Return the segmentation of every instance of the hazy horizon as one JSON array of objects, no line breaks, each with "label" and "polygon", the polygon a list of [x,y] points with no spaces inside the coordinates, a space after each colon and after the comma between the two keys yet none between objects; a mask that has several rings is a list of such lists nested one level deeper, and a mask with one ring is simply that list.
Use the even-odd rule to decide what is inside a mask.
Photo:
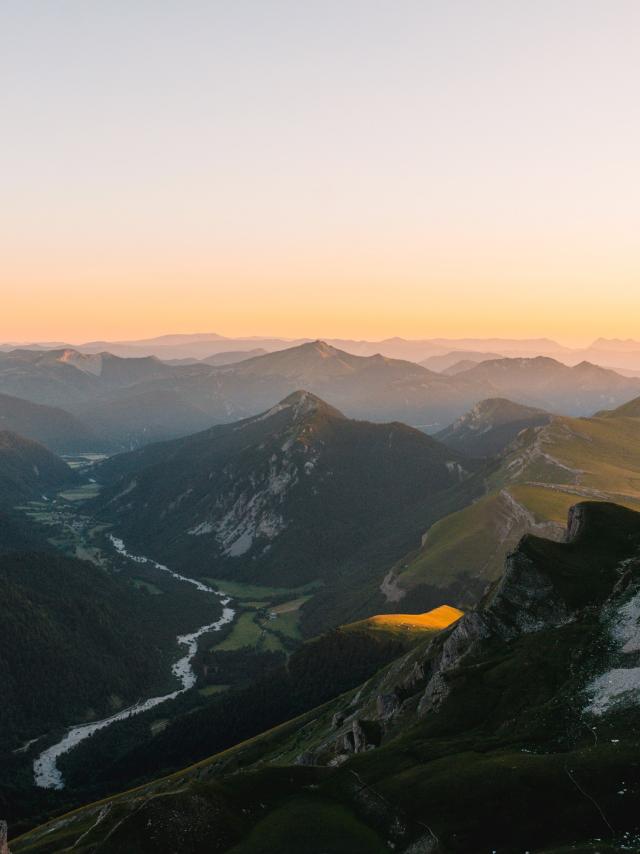
[{"label": "hazy horizon", "polygon": [[369,338],[352,334],[339,335],[303,334],[291,336],[272,334],[268,332],[226,334],[218,330],[198,331],[191,330],[179,331],[166,329],[155,333],[140,335],[133,334],[122,338],[110,337],[74,337],[64,338],[53,336],[23,339],[11,338],[0,339],[0,344],[15,344],[19,346],[68,344],[74,346],[80,346],[94,342],[119,343],[153,340],[171,336],[197,337],[218,336],[221,340],[238,341],[252,341],[281,340],[285,342],[338,340],[372,342],[390,340],[395,338],[408,341],[446,340],[452,343],[476,340],[481,341],[540,341],[547,340],[571,349],[586,349],[598,339],[604,339],[621,343],[638,342],[640,350],[640,335],[626,337],[597,335],[592,337],[566,338],[547,334],[517,335],[504,334],[500,335],[455,335],[439,334],[409,337],[393,333]]}]

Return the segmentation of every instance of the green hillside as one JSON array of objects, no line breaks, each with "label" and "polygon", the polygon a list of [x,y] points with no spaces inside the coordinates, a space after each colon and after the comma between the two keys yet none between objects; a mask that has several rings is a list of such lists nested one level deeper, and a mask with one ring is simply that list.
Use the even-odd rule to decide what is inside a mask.
[{"label": "green hillside", "polygon": [[67,815],[12,842],[12,852],[134,852],[213,851],[237,854],[352,852],[398,851],[402,853],[481,854],[488,852],[632,851],[639,848],[640,758],[636,614],[640,597],[640,515],[614,505],[586,502],[571,513],[571,541],[563,544],[528,536],[508,562],[504,576],[475,612],[469,613],[447,631],[420,642],[359,687],[314,710],[185,770]]},{"label": "green hillside", "polygon": [[474,601],[476,590],[472,580],[489,582],[499,577],[505,556],[525,533],[535,533],[558,540],[563,539],[567,509],[578,500],[610,500],[631,508],[640,508],[640,417],[631,417],[628,413],[640,413],[639,401],[633,401],[619,409],[590,418],[554,417],[548,425],[525,430],[507,450],[499,465],[487,478],[487,494],[475,503],[438,521],[427,530],[420,549],[408,555],[395,566],[391,578],[399,601],[407,590],[414,596],[426,585],[448,588],[456,579],[463,579],[467,586],[457,604],[462,608]]}]

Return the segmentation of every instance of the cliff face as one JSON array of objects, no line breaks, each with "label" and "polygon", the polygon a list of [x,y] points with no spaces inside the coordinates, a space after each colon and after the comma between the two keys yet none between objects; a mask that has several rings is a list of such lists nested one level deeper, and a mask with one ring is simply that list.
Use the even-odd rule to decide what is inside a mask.
[{"label": "cliff face", "polygon": [[613,504],[581,504],[570,515],[567,539],[563,544],[526,536],[508,559],[504,574],[479,607],[446,631],[410,650],[358,688],[288,724],[184,772],[111,802],[114,812],[101,818],[101,805],[59,820],[17,844],[16,851],[44,852],[50,832],[61,834],[69,848],[85,834],[76,851],[157,851],[158,833],[172,816],[169,834],[179,835],[185,850],[212,850],[246,854],[266,851],[319,853],[325,851],[476,854],[483,852],[640,850],[640,516]]}]

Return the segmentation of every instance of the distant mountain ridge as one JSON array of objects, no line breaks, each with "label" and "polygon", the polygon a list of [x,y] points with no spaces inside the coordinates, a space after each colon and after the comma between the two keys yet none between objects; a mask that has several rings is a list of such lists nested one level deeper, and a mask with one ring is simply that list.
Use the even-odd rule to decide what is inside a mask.
[{"label": "distant mountain ridge", "polygon": [[110,354],[84,354],[74,350],[37,351],[19,350],[0,354],[0,393],[62,408],[78,418],[101,440],[124,449],[193,433],[217,423],[227,423],[262,412],[300,387],[311,391],[350,416],[378,422],[398,420],[432,433],[446,426],[483,399],[501,397],[529,406],[579,416],[619,405],[640,393],[640,378],[623,376],[585,362],[571,368],[549,357],[490,359],[453,375],[431,371],[411,361],[376,354],[355,356],[320,340],[221,365],[203,363],[169,364],[154,357],[124,358]]},{"label": "distant mountain ridge", "polygon": [[[453,351],[492,352],[503,357],[534,356],[549,356],[571,366],[585,360],[616,369],[640,371],[640,341],[598,338],[587,347],[569,347],[547,338],[528,339],[490,338],[443,338],[407,339],[396,336],[376,341],[341,338],[325,338],[328,344],[352,354],[365,356],[380,353],[388,357],[404,359],[420,363],[430,358],[439,358]],[[36,350],[71,349],[90,354],[106,351],[122,357],[156,356],[165,361],[191,358],[204,359],[222,352],[236,350],[245,351],[260,347],[270,352],[312,342],[312,338],[289,339],[275,336],[227,337],[214,332],[191,334],[170,334],[147,339],[116,341],[93,341],[75,345],[62,342],[45,342],[26,344],[0,343],[0,351],[19,348]]]},{"label": "distant mountain ridge", "polygon": [[[273,351],[312,342],[313,338],[298,338],[290,339],[274,336],[227,337],[214,333],[172,334],[146,339],[115,341],[93,341],[75,345],[54,342],[39,344],[0,344],[0,350],[21,347],[31,349],[74,349],[84,353],[96,353],[107,351],[120,356],[154,355],[162,359],[189,358],[204,358],[226,350],[245,350],[259,347]],[[439,338],[410,340],[396,336],[375,341],[341,338],[325,338],[328,344],[356,355],[373,355],[379,352],[391,358],[407,359],[418,362],[432,355],[441,355],[453,350],[491,350],[506,356],[521,354],[531,355],[548,354],[556,355],[571,350],[550,339],[463,339]]]},{"label": "distant mountain ridge", "polygon": [[457,376],[473,384],[488,384],[502,396],[519,403],[574,415],[589,415],[604,405],[615,406],[640,393],[640,378],[623,377],[613,371],[584,361],[573,367],[569,367],[553,359],[545,357],[537,357],[532,359],[517,358],[485,361]]}]

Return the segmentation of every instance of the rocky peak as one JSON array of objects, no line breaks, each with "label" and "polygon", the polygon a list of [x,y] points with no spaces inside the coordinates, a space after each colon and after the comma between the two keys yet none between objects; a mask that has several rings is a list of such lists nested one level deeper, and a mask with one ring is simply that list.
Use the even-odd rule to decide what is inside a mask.
[{"label": "rocky peak", "polygon": [[272,418],[285,411],[293,424],[299,424],[314,416],[321,414],[333,418],[346,419],[342,413],[312,393],[302,389],[293,392],[265,412],[243,423],[254,423]]}]

